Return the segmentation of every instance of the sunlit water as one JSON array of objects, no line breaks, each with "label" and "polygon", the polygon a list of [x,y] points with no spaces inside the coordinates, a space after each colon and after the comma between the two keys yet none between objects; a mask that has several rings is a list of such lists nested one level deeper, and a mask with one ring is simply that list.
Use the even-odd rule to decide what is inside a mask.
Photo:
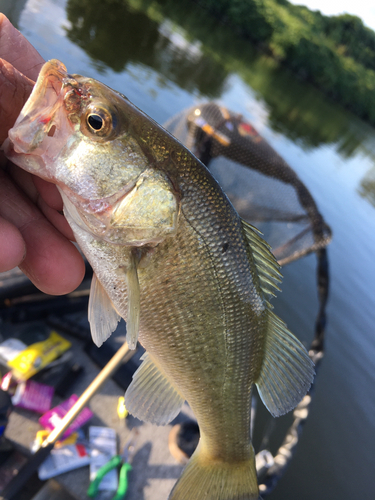
[{"label": "sunlit water", "polygon": [[[198,41],[199,23],[195,34],[187,39],[183,28],[177,26],[178,13],[173,12],[174,22],[162,17],[155,11],[127,10],[126,2],[42,0],[0,0],[0,7],[46,59],[59,58],[67,65],[69,72],[93,76],[123,93],[144,111],[161,123],[183,109],[201,100],[218,99],[231,109],[242,113],[295,170],[311,192],[321,212],[333,231],[333,239],[329,249],[330,277],[326,355],[316,382],[316,398],[296,455],[288,471],[270,498],[308,500],[326,499],[335,500],[374,499],[375,411],[375,264],[374,260],[375,236],[374,183],[375,131],[336,105],[332,105],[309,86],[298,83],[286,72],[277,69],[272,61],[254,56],[250,49],[242,49],[242,60],[237,56],[242,48],[227,49],[226,54],[214,54],[214,34]],[[275,303],[277,312],[306,343],[312,338],[317,305],[314,254],[284,268],[283,292]],[[131,1],[134,8],[141,2]]]}]

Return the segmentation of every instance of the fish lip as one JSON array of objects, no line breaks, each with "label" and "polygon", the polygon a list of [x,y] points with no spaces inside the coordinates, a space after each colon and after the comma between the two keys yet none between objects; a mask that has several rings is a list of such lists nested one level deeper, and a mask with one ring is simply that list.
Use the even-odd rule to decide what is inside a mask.
[{"label": "fish lip", "polygon": [[[64,86],[67,81],[75,80],[68,74],[65,65],[56,59],[44,63],[32,92],[20,113],[14,125],[9,131],[8,138],[15,153],[30,155],[38,148],[49,133],[54,123],[54,118],[57,111],[62,106],[65,93]],[[10,151],[7,139],[6,150]]]},{"label": "fish lip", "polygon": [[45,163],[43,159],[40,155],[36,155],[31,153],[27,153],[17,152],[11,139],[7,137],[1,146],[0,151],[3,151],[7,159],[14,163],[15,165],[22,166],[23,169],[31,173],[34,173],[38,175],[51,183],[52,177],[47,172]]},{"label": "fish lip", "polygon": [[35,104],[41,97],[44,98],[49,88],[52,88],[55,92],[57,96],[60,94],[65,79],[69,76],[65,65],[57,59],[53,59],[46,62],[42,67],[31,95],[23,109],[23,114],[26,115],[30,113],[35,106]]},{"label": "fish lip", "polygon": [[[17,152],[12,141],[8,137],[1,146],[0,150],[4,152],[5,156],[10,160],[17,165],[21,163],[25,165],[26,163],[30,166],[32,165],[33,172],[36,172],[42,169],[44,170],[45,164],[42,158],[38,155],[30,154],[26,154],[21,152]],[[19,158],[20,162],[16,160]],[[47,178],[46,175],[42,177]]]},{"label": "fish lip", "polygon": [[[65,96],[71,90],[78,87],[78,82],[74,77],[68,74],[65,65],[55,59],[44,63],[32,92],[20,113],[13,127],[9,130],[8,137],[4,142],[1,148],[9,159],[31,173],[36,174],[48,180],[53,180],[53,175],[56,159],[61,149],[65,145],[69,130],[75,127],[70,122],[69,118],[62,120],[62,114],[66,115],[68,112],[65,107]],[[53,137],[53,141],[44,142],[48,136]],[[62,130],[61,123],[65,124]]]},{"label": "fish lip", "polygon": [[42,67],[35,85],[31,94],[24,106],[14,126],[22,122],[26,118],[29,120],[34,120],[38,119],[38,121],[47,124],[50,120],[50,116],[44,116],[39,113],[41,112],[35,110],[54,107],[53,104],[49,103],[51,93],[52,97],[56,96],[56,105],[65,81],[69,77],[65,65],[56,59],[46,62]]}]

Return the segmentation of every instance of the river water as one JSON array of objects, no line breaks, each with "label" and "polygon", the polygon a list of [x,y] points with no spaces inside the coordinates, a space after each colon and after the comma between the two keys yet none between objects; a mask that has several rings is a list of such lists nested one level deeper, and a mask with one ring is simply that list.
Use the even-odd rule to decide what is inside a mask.
[{"label": "river water", "polygon": [[[92,76],[123,93],[160,124],[183,109],[203,100],[217,99],[232,110],[243,114],[297,173],[310,191],[334,235],[329,247],[330,279],[326,355],[316,381],[315,399],[296,454],[287,472],[270,498],[308,500],[327,499],[332,500],[373,499],[375,482],[375,295],[373,290],[375,281],[375,130],[327,99],[307,84],[302,84],[274,62],[243,43],[234,41],[225,28],[181,5],[165,10],[157,3],[133,0],[0,0],[0,10],[4,12],[46,59],[59,58],[67,65],[69,72]],[[274,303],[277,312],[305,342],[312,339],[317,308],[316,259],[313,254],[284,267],[283,292]]]}]

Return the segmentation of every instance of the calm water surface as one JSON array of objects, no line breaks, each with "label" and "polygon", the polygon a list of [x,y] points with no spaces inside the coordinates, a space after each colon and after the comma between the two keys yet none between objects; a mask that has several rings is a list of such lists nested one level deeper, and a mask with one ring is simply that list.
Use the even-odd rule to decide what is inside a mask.
[{"label": "calm water surface", "polygon": [[[256,55],[251,48],[228,37],[226,30],[205,18],[198,18],[192,9],[144,1],[52,0],[0,0],[0,10],[7,14],[45,59],[59,58],[67,65],[69,72],[93,76],[123,93],[144,111],[161,123],[183,109],[202,100],[218,99],[229,108],[244,115],[296,171],[311,192],[322,214],[333,230],[333,238],[329,251],[331,280],[326,349],[326,356],[316,382],[316,395],[313,408],[296,455],[288,471],[270,498],[308,500],[324,499],[335,500],[374,499],[375,415],[375,262],[375,130],[333,104],[307,85],[300,84],[271,60]],[[310,255],[284,268],[283,292],[275,303],[276,311],[306,343],[312,339],[317,305],[315,274],[315,255]]]}]

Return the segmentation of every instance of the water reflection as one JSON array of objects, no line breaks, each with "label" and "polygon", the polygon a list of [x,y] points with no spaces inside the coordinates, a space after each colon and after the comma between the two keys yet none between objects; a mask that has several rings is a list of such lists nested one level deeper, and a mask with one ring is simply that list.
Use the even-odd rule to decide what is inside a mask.
[{"label": "water reflection", "polygon": [[[375,428],[374,424],[375,344],[374,340],[375,306],[372,290],[375,277],[373,258],[375,227],[375,172],[374,168],[375,148],[374,130],[322,97],[313,87],[302,85],[270,59],[257,53],[250,45],[236,40],[232,33],[197,10],[191,1],[151,0],[91,0],[28,0],[17,25],[45,57],[60,57],[78,72],[95,75],[94,66],[105,74],[96,76],[114,88],[125,89],[131,99],[161,122],[196,102],[197,94],[203,99],[214,94],[236,112],[244,112],[244,119],[263,126],[259,131],[295,171],[311,193],[325,219],[333,228],[334,237],[329,250],[332,274],[328,319],[326,358],[317,380],[314,406],[292,465],[274,493],[273,499],[290,498],[344,500],[373,497],[373,451],[375,447]],[[316,295],[315,260],[312,255],[284,267],[283,292],[274,303],[276,311],[303,340],[310,341],[318,305]],[[247,187],[245,175],[233,179],[233,186],[240,190],[241,203],[254,186]],[[17,7],[25,5],[25,0],[7,0],[11,15],[18,21]],[[231,188],[231,171],[222,169],[227,186]],[[277,420],[281,435],[288,424]],[[261,420],[266,411],[260,405],[258,414]],[[156,497],[151,490],[147,498]],[[157,91],[167,84],[167,90]],[[148,97],[152,89],[156,96]]]},{"label": "water reflection", "polygon": [[337,105],[332,103],[311,86],[298,81],[275,61],[260,53],[248,43],[236,39],[232,32],[224,26],[219,26],[205,11],[185,0],[177,2],[166,0],[68,0],[66,9],[68,19],[71,24],[67,31],[68,38],[83,49],[92,59],[97,70],[101,73],[108,67],[119,73],[131,63],[142,64],[155,69],[161,76],[160,85],[163,86],[163,78],[174,82],[181,88],[210,98],[222,96],[230,74],[236,73],[251,87],[266,104],[269,126],[306,148],[311,148],[334,143],[337,151],[344,157],[350,157],[362,149],[363,136],[357,128],[352,126],[353,117]]},{"label": "water reflection", "polygon": [[259,229],[272,248],[273,253],[282,266],[311,252],[325,247],[331,239],[331,232],[320,213],[311,194],[292,169],[241,115],[233,113],[230,109],[212,102],[198,104],[180,113],[165,124],[166,128],[185,145],[208,167],[227,195],[242,218]]},{"label": "water reflection", "polygon": [[375,167],[371,169],[370,169],[361,181],[360,186],[358,190],[359,194],[372,204],[375,208]]},{"label": "water reflection", "polygon": [[[190,5],[189,0],[181,0],[177,3],[170,0],[157,0],[158,4],[162,13],[186,29],[190,36],[200,40],[203,49],[219,60],[228,73],[236,73],[253,89],[257,91],[262,100],[266,103],[269,114],[268,123],[273,129],[281,132],[293,141],[298,141],[306,148],[316,147],[325,144],[335,143],[338,150],[343,156],[350,157],[361,145],[362,136],[351,125],[352,116],[339,106],[332,103],[313,87],[299,81],[276,61],[259,52],[247,42],[237,39],[235,34],[224,26],[217,27],[211,17],[205,15],[204,11],[200,10],[199,15],[190,9],[190,13],[186,11],[186,5]],[[149,0],[143,0],[142,4],[149,3]]]},{"label": "water reflection", "polygon": [[18,28],[18,24],[20,16],[28,0],[0,0],[0,12],[4,13],[12,22],[14,26]]},{"label": "water reflection", "polygon": [[143,11],[135,10],[122,0],[69,0],[67,4],[67,17],[71,24],[67,31],[68,38],[85,50],[95,63],[96,69],[101,73],[107,66],[117,72],[123,71],[129,63],[144,64],[156,70],[162,75],[184,89],[217,98],[223,91],[224,83],[228,74],[224,67],[213,58],[200,51],[199,44],[190,43],[180,34],[176,28],[172,29],[171,25],[161,19],[157,21],[153,19]]}]

